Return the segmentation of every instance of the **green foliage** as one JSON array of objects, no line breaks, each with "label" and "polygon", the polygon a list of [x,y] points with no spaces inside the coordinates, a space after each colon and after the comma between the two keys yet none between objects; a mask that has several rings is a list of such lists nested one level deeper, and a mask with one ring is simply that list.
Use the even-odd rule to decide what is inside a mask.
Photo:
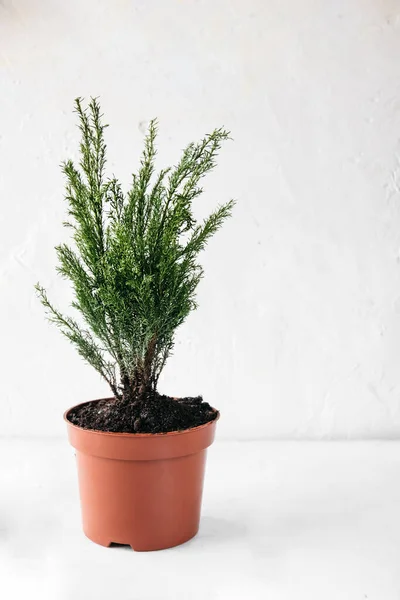
[{"label": "green foliage", "polygon": [[109,384],[116,398],[131,401],[137,400],[141,394],[155,391],[160,373],[173,347],[175,330],[196,307],[195,292],[203,273],[197,259],[199,253],[231,213],[233,200],[221,206],[201,223],[197,222],[192,211],[192,202],[203,193],[200,183],[204,175],[213,169],[222,142],[228,139],[228,131],[217,129],[196,144],[188,144],[177,166],[155,173],[157,122],[151,120],[145,140],[139,171],[134,175],[131,189],[124,195],[118,180],[105,177],[106,148],[99,102],[93,98],[85,109],[80,98],[75,103],[81,134],[79,167],[67,160],[62,166],[66,181],[66,199],[68,203],[68,220],[64,225],[71,228],[75,249],[63,244],[56,248],[59,262],[58,272],[72,283],[75,299],[72,305],[82,316],[87,328],[83,329],[74,319],[64,316],[49,302],[45,291],[40,285],[36,288],[49,317],[75,346],[82,357],[98,371]]}]

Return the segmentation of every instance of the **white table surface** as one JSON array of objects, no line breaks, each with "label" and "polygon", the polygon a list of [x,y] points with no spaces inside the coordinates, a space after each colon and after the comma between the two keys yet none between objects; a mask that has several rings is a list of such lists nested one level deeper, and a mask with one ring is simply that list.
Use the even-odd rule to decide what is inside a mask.
[{"label": "white table surface", "polygon": [[116,598],[123,600],[236,600],[400,600],[400,442],[216,442],[209,451],[201,528],[198,536],[186,544],[170,550],[150,553],[137,553],[126,547],[103,548],[87,540],[81,532],[78,494],[73,452],[65,439],[4,439],[0,440],[0,598],[7,600],[108,600]]}]

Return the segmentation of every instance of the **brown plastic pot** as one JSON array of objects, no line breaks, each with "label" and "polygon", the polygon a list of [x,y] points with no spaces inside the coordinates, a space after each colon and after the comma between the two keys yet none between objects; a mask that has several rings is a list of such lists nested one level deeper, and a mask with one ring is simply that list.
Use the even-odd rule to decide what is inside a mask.
[{"label": "brown plastic pot", "polygon": [[126,544],[138,551],[160,550],[182,544],[195,536],[199,528],[204,473],[207,447],[211,445],[214,439],[217,418],[207,424],[186,430],[160,434],[140,434],[112,433],[89,430],[73,425],[68,419],[70,409],[63,414],[67,424],[70,443],[76,450],[83,528],[85,535],[98,544],[109,547],[113,543]]}]

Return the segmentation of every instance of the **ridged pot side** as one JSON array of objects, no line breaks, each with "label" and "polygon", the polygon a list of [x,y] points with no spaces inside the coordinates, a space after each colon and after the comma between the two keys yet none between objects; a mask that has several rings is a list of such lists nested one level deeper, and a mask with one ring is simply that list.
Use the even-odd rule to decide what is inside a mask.
[{"label": "ridged pot side", "polygon": [[69,422],[68,415],[74,407],[64,413],[70,442],[76,451],[83,526],[84,532],[89,539],[106,547],[112,543],[127,544],[137,551],[157,550],[179,545],[196,535],[199,525],[207,447],[213,443],[218,416],[211,422],[188,430],[157,434],[141,434],[111,433],[83,429]]}]

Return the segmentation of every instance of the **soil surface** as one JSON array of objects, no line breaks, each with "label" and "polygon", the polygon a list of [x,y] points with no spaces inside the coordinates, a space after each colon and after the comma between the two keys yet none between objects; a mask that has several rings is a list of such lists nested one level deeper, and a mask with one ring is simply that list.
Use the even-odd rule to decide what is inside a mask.
[{"label": "soil surface", "polygon": [[68,417],[70,422],[85,429],[119,433],[164,433],[192,428],[206,423],[215,419],[217,414],[208,403],[204,402],[201,396],[176,399],[166,396],[155,394],[146,398],[139,403],[128,403],[118,402],[114,398],[104,399],[79,406],[69,412]]}]

